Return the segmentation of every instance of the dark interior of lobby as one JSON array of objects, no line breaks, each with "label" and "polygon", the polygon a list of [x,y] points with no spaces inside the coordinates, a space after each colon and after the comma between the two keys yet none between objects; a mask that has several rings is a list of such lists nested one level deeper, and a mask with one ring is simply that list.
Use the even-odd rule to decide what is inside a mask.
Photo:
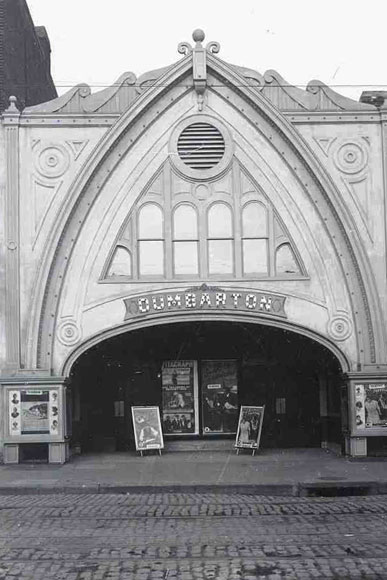
[{"label": "dark interior of lobby", "polygon": [[[206,433],[202,428],[203,419],[200,402],[202,386],[201,367],[208,361],[235,361],[237,372],[237,387],[238,405],[266,405],[260,447],[319,447],[322,440],[327,438],[341,444],[341,370],[339,362],[332,352],[317,342],[299,334],[271,326],[231,322],[195,322],[163,325],[128,332],[106,340],[91,348],[78,358],[72,368],[70,379],[72,398],[72,445],[78,445],[83,451],[122,451],[134,448],[133,428],[130,410],[132,406],[158,406],[162,412],[162,366],[164,361],[197,360],[197,375],[198,419],[201,427],[191,438],[236,437],[231,434],[216,435]],[[325,412],[321,412],[321,383],[325,384]],[[120,400],[123,407],[117,413],[117,405]]]}]

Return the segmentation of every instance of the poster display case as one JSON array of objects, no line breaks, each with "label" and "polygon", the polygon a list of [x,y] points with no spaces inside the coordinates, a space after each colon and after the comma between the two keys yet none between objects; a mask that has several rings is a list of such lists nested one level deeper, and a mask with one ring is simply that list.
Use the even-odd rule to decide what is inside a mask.
[{"label": "poster display case", "polygon": [[66,415],[64,401],[64,391],[63,387],[51,385],[35,386],[15,386],[5,388],[5,401],[8,419],[6,440],[14,442],[27,442],[31,441],[46,442],[62,440],[66,433]]},{"label": "poster display case", "polygon": [[387,436],[387,382],[369,379],[361,381],[352,381],[349,387],[349,407],[350,411],[349,416],[349,422],[350,432],[352,436],[361,437],[374,437]]},{"label": "poster display case", "polygon": [[351,385],[351,396],[352,402],[351,407],[352,411],[351,422],[351,432],[357,435],[375,436],[387,435],[387,382],[377,382],[365,381],[363,382],[356,382]]},{"label": "poster display case", "polygon": [[197,362],[188,360],[180,361],[164,361],[162,368],[162,419],[163,431],[166,436],[173,435],[194,435],[199,433],[198,408],[198,392],[197,369]]},{"label": "poster display case", "polygon": [[71,432],[69,387],[61,376],[57,381],[51,378],[46,381],[41,380],[34,382],[23,383],[15,381],[3,382],[2,401],[6,419],[4,426],[4,464],[10,464],[19,463],[22,451],[26,449],[31,444],[36,444],[47,450],[49,463],[63,464],[69,459],[69,436]]}]

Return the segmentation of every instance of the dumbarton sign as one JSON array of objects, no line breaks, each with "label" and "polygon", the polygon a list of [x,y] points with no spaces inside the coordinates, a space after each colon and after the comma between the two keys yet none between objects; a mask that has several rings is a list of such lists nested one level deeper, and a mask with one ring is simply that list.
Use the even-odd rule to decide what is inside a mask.
[{"label": "dumbarton sign", "polygon": [[204,285],[180,291],[157,292],[124,299],[126,309],[125,320],[133,318],[172,312],[225,311],[242,311],[258,315],[268,315],[286,318],[284,306],[286,298],[268,293],[246,291],[240,290],[225,290],[220,288]]}]

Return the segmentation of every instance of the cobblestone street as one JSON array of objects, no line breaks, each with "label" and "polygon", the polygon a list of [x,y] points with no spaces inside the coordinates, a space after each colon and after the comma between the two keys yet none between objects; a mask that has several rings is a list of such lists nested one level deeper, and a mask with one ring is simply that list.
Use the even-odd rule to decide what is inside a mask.
[{"label": "cobblestone street", "polygon": [[98,580],[199,579],[238,580],[293,578],[387,578],[387,496],[328,498],[271,497],[216,494],[38,495],[0,496],[0,578],[18,580]]}]

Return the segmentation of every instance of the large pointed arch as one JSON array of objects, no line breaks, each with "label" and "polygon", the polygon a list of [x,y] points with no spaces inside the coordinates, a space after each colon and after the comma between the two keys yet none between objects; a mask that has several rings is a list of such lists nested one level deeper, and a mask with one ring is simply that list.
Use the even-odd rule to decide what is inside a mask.
[{"label": "large pointed arch", "polygon": [[[347,288],[351,297],[355,328],[359,345],[358,362],[376,362],[384,349],[383,334],[376,321],[380,310],[367,256],[356,233],[356,229],[333,182],[301,136],[287,119],[260,93],[259,89],[246,85],[245,79],[233,68],[214,56],[208,55],[208,71],[219,81],[207,89],[222,99],[228,100],[245,118],[247,123],[266,137],[292,170],[295,177],[308,193],[335,248],[344,276],[348,281]],[[57,321],[58,307],[68,266],[73,257],[73,247],[87,217],[105,184],[136,142],[140,139],[144,139],[152,124],[192,90],[191,73],[191,57],[187,56],[165,73],[155,86],[149,88],[116,123],[100,142],[71,186],[67,199],[46,246],[46,252],[39,272],[34,299],[36,317],[31,320],[29,335],[29,366],[41,368],[50,368]],[[284,144],[291,153],[285,159]]]}]

